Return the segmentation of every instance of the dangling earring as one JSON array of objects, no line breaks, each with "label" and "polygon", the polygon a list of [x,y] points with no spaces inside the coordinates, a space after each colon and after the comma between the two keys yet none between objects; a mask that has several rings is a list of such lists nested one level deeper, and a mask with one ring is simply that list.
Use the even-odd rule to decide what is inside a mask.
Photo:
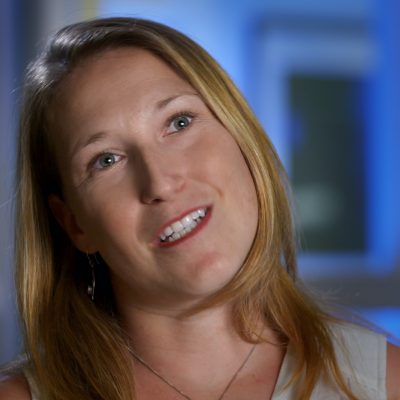
[{"label": "dangling earring", "polygon": [[[93,301],[94,301],[95,295],[95,288],[96,284],[95,273],[95,266],[93,261],[91,257],[87,252],[86,255],[91,271],[92,281],[90,285],[90,282],[87,288],[87,293],[91,299]],[[98,262],[95,254],[94,257],[96,264],[98,264]]]}]

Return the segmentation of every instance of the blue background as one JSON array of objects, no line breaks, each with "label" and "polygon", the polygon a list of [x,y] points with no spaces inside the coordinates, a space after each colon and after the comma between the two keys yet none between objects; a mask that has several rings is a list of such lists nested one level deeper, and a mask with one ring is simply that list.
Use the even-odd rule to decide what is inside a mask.
[{"label": "blue background", "polygon": [[[11,359],[19,349],[20,341],[12,278],[13,250],[13,211],[16,135],[16,124],[22,72],[28,61],[39,51],[47,36],[68,23],[97,16],[127,15],[158,20],[181,30],[203,46],[219,61],[242,91],[268,132],[288,170],[289,176],[293,176],[293,156],[296,146],[290,127],[296,125],[295,116],[291,111],[289,98],[290,80],[293,75],[348,77],[364,80],[363,90],[356,93],[364,107],[362,112],[347,111],[358,125],[365,127],[356,149],[363,149],[362,175],[366,186],[361,195],[365,206],[364,219],[366,244],[362,250],[315,251],[304,245],[300,258],[300,272],[307,284],[340,304],[348,306],[393,335],[400,337],[400,184],[399,176],[400,166],[400,53],[399,49],[400,29],[400,2],[396,0],[362,0],[326,2],[310,0],[185,1],[179,0],[152,1],[114,0],[91,1],[43,0],[38,2],[2,0],[0,7],[1,68],[0,77],[0,222],[0,363]],[[340,150],[351,157],[354,147],[344,146]],[[320,204],[323,213],[326,204]]]}]

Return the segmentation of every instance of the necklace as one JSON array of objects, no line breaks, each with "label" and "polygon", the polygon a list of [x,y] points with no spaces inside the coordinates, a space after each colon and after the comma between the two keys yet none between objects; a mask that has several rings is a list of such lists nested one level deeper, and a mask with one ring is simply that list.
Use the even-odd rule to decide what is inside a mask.
[{"label": "necklace", "polygon": [[[153,368],[146,362],[137,354],[135,353],[133,349],[129,347],[129,351],[135,359],[136,359],[151,372],[155,375],[161,380],[173,389],[178,393],[184,398],[188,400],[194,400],[178,388],[164,377],[157,371]],[[247,355],[226,386],[217,400],[222,400],[224,396],[236,378],[239,373],[244,367],[254,351],[257,344],[254,345],[251,349]]]}]

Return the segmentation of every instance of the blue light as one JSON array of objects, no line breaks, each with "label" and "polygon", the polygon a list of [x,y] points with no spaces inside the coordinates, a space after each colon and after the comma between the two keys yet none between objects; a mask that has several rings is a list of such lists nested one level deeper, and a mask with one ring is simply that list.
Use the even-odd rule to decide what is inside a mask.
[{"label": "blue light", "polygon": [[390,307],[376,307],[372,308],[359,309],[358,311],[364,318],[383,329],[385,331],[389,333],[394,336],[398,343],[400,343],[400,308]]}]

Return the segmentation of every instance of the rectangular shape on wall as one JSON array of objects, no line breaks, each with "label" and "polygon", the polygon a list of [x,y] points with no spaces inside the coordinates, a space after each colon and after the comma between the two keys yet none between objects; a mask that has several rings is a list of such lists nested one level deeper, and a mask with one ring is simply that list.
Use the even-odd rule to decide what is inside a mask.
[{"label": "rectangular shape on wall", "polygon": [[395,266],[396,249],[381,239],[390,228],[388,219],[376,217],[385,215],[385,203],[377,200],[386,199],[385,175],[377,179],[384,163],[385,151],[375,143],[386,144],[385,136],[389,132],[375,129],[374,115],[371,111],[371,88],[376,66],[376,46],[372,38],[367,21],[331,19],[302,19],[286,21],[282,15],[275,20],[271,15],[257,25],[252,64],[256,65],[258,77],[253,100],[255,110],[273,142],[294,186],[295,199],[303,248],[299,257],[299,266],[304,277],[323,278],[363,274],[368,273],[375,275],[390,274]]},{"label": "rectangular shape on wall", "polygon": [[307,251],[342,252],[363,252],[367,250],[365,236],[366,223],[365,218],[365,142],[366,134],[363,124],[365,111],[363,105],[363,82],[361,78],[329,75],[315,75],[295,73],[289,77],[289,94],[290,120],[289,131],[291,146],[291,179],[294,189],[298,220],[301,230],[302,250]]}]

